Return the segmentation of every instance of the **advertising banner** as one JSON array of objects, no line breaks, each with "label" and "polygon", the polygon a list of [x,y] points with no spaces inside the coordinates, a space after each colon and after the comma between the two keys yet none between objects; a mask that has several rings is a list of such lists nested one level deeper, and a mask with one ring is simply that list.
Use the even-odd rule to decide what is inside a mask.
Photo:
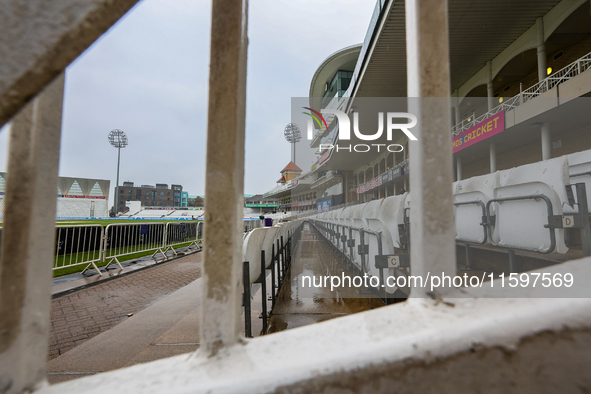
[{"label": "advertising banner", "polygon": [[502,111],[494,115],[493,115],[462,133],[454,137],[453,136],[452,144],[453,154],[461,150],[504,131],[505,126],[504,115],[504,111]]},{"label": "advertising banner", "polygon": [[327,200],[318,201],[317,204],[317,209],[318,213],[326,212],[330,211],[331,205],[331,199],[327,199]]}]

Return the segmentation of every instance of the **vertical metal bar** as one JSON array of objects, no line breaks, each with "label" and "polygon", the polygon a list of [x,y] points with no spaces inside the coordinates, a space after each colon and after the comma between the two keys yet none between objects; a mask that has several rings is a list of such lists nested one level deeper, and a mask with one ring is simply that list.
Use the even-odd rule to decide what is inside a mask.
[{"label": "vertical metal bar", "polygon": [[579,216],[581,217],[582,225],[581,232],[583,255],[586,256],[591,256],[591,229],[589,217],[589,211],[587,199],[586,187],[585,183],[577,183],[576,186],[578,208]]},{"label": "vertical metal bar", "polygon": [[272,303],[271,310],[273,311],[275,306],[276,298],[276,282],[275,277],[276,273],[275,260],[275,247],[276,246],[272,245],[271,266],[272,279],[271,290]]},{"label": "vertical metal bar", "polygon": [[513,249],[508,249],[509,261],[509,265],[510,273],[515,273],[519,272],[517,268],[517,264],[515,252]]},{"label": "vertical metal bar", "polygon": [[276,242],[276,259],[278,267],[278,287],[281,289],[283,276],[282,277],[283,271],[281,265],[280,254],[279,239],[277,239]]},{"label": "vertical metal bar", "polygon": [[263,331],[262,335],[265,335],[267,332],[268,325],[267,316],[268,318],[267,309],[267,302],[266,279],[265,255],[265,251],[263,249],[261,252],[261,291],[262,311]]},{"label": "vertical metal bar", "polygon": [[64,79],[63,73],[55,79],[30,103],[21,110],[13,120],[10,130],[10,145],[4,207],[4,219],[2,235],[0,266],[0,388],[7,393],[31,392],[45,379],[48,341],[50,325],[51,287],[53,252],[53,243],[55,239],[55,226],[58,174]]},{"label": "vertical metal bar", "polygon": [[[80,251],[80,233],[82,229],[83,228],[77,227],[76,228],[75,226],[74,231],[77,232],[76,252],[76,256],[74,262],[74,264],[78,262],[78,258]],[[70,263],[72,259],[72,255],[70,261]]]},{"label": "vertical metal bar", "polygon": [[465,252],[466,264],[465,268],[467,269],[471,269],[471,263],[470,265],[471,259],[471,257],[472,253],[470,245],[467,243],[465,245]]},{"label": "vertical metal bar", "polygon": [[242,228],[244,200],[244,146],[246,87],[247,27],[248,4],[247,0],[219,0],[212,3],[212,10],[207,147],[206,170],[205,245],[203,263],[203,279],[200,333],[201,343],[200,354],[210,357],[216,355],[220,349],[238,342],[240,333],[239,272],[242,261]]},{"label": "vertical metal bar", "polygon": [[[85,260],[85,249],[87,233],[88,231],[92,231],[92,227],[84,227],[84,236],[82,246],[82,260],[80,261],[84,261],[89,260],[90,254],[90,249],[88,250],[88,254]],[[77,263],[79,262],[77,258]]]},{"label": "vertical metal bar", "polygon": [[57,234],[55,242],[55,252],[53,264],[53,268],[57,268],[59,265],[59,253],[60,249],[59,245],[60,239],[61,228],[57,228],[56,231]]},{"label": "vertical metal bar", "polygon": [[281,255],[283,267],[283,274],[285,278],[287,267],[285,259],[285,253],[283,236],[280,237],[281,243]]},{"label": "vertical metal bar", "polygon": [[[411,129],[417,140],[410,140],[410,166],[413,170],[410,175],[412,194],[411,257],[413,274],[422,276],[446,274],[451,276],[456,274],[454,217],[452,188],[453,176],[451,133],[442,133],[441,130],[447,130],[451,122],[448,23],[448,0],[407,0],[405,4],[406,10],[406,38],[408,82],[409,112],[417,116],[418,124]],[[411,288],[411,295],[421,296],[427,293],[427,288]]]},{"label": "vertical metal bar", "polygon": [[244,314],[245,318],[245,337],[250,338],[252,337],[251,306],[251,288],[250,279],[249,262],[247,261],[243,263],[243,285],[244,289],[243,294]]}]

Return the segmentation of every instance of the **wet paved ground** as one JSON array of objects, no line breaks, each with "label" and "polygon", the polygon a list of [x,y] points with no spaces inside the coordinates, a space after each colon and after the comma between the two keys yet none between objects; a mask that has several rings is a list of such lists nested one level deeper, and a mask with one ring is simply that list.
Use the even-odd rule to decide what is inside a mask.
[{"label": "wet paved ground", "polygon": [[128,319],[128,314],[135,314],[151,305],[157,301],[192,282],[201,276],[201,253],[194,253],[172,261],[168,262],[84,289],[52,300],[51,319],[51,326],[48,359],[51,360]]},{"label": "wet paved ground", "polygon": [[[318,277],[329,275],[341,276],[344,265],[339,264],[339,256],[324,239],[314,227],[305,223],[301,238],[293,254],[292,263],[285,283],[282,287],[270,320],[269,333],[281,331],[319,322],[346,315],[380,307],[384,305],[376,296],[359,294],[355,288],[341,287],[331,290],[330,286],[316,288],[302,285],[302,276]],[[346,270],[345,275],[350,277],[356,273]]]},{"label": "wet paved ground", "polygon": [[[87,288],[53,300],[52,311],[52,328],[48,369],[50,384],[193,351],[199,348],[199,329],[201,277],[201,253],[196,253]],[[373,295],[359,295],[355,289],[341,288],[333,291],[329,288],[304,289],[301,285],[301,275],[341,275],[343,266],[338,264],[337,256],[328,244],[312,226],[306,225],[303,235],[293,255],[292,266],[282,287],[272,316],[269,320],[269,334],[383,306],[382,302]],[[263,321],[259,316],[262,304],[260,289],[252,298],[252,327],[254,336],[261,334]],[[267,278],[267,290],[271,289],[270,274]],[[269,311],[272,302],[267,300]]]}]

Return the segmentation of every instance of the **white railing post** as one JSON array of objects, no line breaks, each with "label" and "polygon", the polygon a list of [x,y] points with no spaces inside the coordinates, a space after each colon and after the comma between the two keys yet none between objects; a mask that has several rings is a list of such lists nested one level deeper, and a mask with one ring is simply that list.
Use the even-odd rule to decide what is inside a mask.
[{"label": "white railing post", "polygon": [[54,227],[57,197],[58,170],[64,81],[63,72],[53,81],[31,102],[18,113],[11,124],[1,255],[0,278],[0,392],[5,393],[19,393],[32,391],[45,381],[48,340],[50,326],[51,286],[55,231]]},{"label": "white railing post", "polygon": [[[410,141],[410,178],[412,195],[411,216],[411,274],[426,277],[428,273],[432,276],[441,274],[454,275],[456,271],[455,254],[455,231],[454,227],[452,186],[453,178],[451,134],[444,130],[449,130],[450,118],[450,88],[448,40],[448,11],[447,0],[407,0],[405,4],[406,8],[406,35],[409,111],[418,117],[418,125],[412,129],[418,141]],[[425,289],[411,288],[411,296],[423,296]]]},{"label": "white railing post", "polygon": [[244,181],[244,155],[247,41],[247,0],[215,0],[212,6],[212,16],[207,140],[205,229],[202,298],[200,331],[201,345],[200,352],[207,357],[215,356],[222,348],[238,343],[241,324],[240,318],[241,298],[240,280],[242,269],[242,230],[244,199],[243,191]]}]

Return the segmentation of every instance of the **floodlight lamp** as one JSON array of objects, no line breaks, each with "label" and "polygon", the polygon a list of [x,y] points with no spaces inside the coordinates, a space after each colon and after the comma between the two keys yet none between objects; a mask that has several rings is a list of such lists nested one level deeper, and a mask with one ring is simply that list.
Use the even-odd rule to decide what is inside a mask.
[{"label": "floodlight lamp", "polygon": [[301,133],[298,125],[293,123],[290,123],[285,127],[284,132],[284,136],[287,141],[291,143],[295,143],[300,141],[301,139]]},{"label": "floodlight lamp", "polygon": [[114,129],[109,133],[108,137],[109,143],[113,146],[117,148],[122,148],[126,147],[128,143],[128,139],[124,131],[118,129]]}]

